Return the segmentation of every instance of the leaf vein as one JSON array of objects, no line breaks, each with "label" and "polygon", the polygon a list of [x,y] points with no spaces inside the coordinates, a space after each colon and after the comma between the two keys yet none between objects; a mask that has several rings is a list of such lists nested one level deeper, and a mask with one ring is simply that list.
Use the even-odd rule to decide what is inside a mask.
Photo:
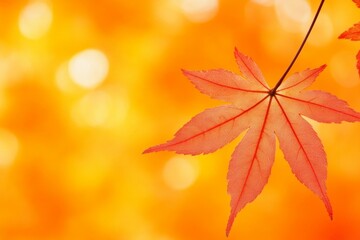
[{"label": "leaf vein", "polygon": [[324,199],[327,199],[326,195],[320,183],[319,179],[315,170],[313,164],[312,164],[307,152],[306,151],[295,130],[283,107],[275,95],[275,98],[285,118],[285,119],[289,126],[300,147],[304,154],[307,161],[316,180],[316,182],[320,189],[322,195]]},{"label": "leaf vein", "polygon": [[255,93],[268,93],[268,91],[257,90],[241,89],[243,88],[234,87],[218,83],[211,81],[203,77],[201,77],[191,73],[192,72],[187,72],[187,75],[189,75],[193,77],[197,78],[206,82],[216,85],[220,87],[227,88],[240,91]]}]

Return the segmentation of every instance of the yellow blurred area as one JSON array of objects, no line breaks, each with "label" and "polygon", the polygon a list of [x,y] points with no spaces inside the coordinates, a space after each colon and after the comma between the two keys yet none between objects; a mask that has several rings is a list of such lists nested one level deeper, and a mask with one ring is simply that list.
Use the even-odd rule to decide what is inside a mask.
[{"label": "yellow blurred area", "polygon": [[[292,59],[298,48],[320,1],[292,0],[145,0],[140,1],[118,0],[87,1],[33,0],[0,0],[0,239],[9,240],[175,240],[224,239],[230,199],[226,192],[226,171],[231,154],[239,139],[213,154],[202,156],[186,156],[165,152],[142,155],[142,150],[170,139],[173,133],[194,115],[206,108],[223,104],[199,93],[181,73],[180,68],[192,70],[223,68],[238,72],[233,56],[234,47],[253,58],[261,68],[269,83],[274,85]],[[328,156],[328,190],[334,211],[334,220],[330,221],[321,201],[296,180],[279,149],[269,182],[261,195],[238,215],[229,239],[360,239],[360,123],[337,125],[315,124]],[[327,90],[344,99],[355,109],[360,110],[360,83],[355,64],[355,56],[360,46],[355,42],[338,40],[337,36],[358,21],[359,11],[351,0],[345,1],[327,1],[310,38],[292,71],[314,68],[326,63],[328,67],[312,88]]]}]

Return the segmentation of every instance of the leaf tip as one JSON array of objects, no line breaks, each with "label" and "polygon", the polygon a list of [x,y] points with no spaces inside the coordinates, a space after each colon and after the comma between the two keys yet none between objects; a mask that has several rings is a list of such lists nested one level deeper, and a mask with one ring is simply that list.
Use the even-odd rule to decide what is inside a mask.
[{"label": "leaf tip", "polygon": [[166,144],[161,144],[159,145],[153,146],[144,150],[142,154],[145,154],[155,152],[167,150],[166,148]]},{"label": "leaf tip", "polygon": [[231,210],[231,211],[228,221],[226,229],[226,236],[228,237],[231,231],[233,223],[234,223],[235,218],[237,214],[234,210]]},{"label": "leaf tip", "polygon": [[327,195],[325,195],[323,199],[323,201],[325,205],[327,211],[331,221],[332,219],[333,221],[333,212],[331,204],[329,199]]},{"label": "leaf tip", "polygon": [[246,58],[250,58],[249,57],[240,52],[235,46],[234,54],[236,60],[237,59],[241,59],[241,61],[244,61],[242,59]]},{"label": "leaf tip", "polygon": [[338,39],[345,39],[345,36],[347,32],[348,31],[344,32],[338,36]]},{"label": "leaf tip", "polygon": [[316,69],[315,69],[317,72],[316,78],[321,72],[325,71],[324,70],[327,66],[327,64],[324,64],[322,65]]},{"label": "leaf tip", "polygon": [[149,153],[154,152],[153,147],[151,147],[147,149],[142,152],[142,154],[146,154]]},{"label": "leaf tip", "polygon": [[239,52],[237,47],[234,48],[234,53],[238,53]]},{"label": "leaf tip", "polygon": [[230,232],[232,227],[233,219],[230,224],[230,218],[227,224],[226,231],[226,237],[229,237]]},{"label": "leaf tip", "polygon": [[321,73],[322,73],[327,66],[327,64],[324,64],[319,67],[311,70],[310,68],[309,71],[310,72],[314,74],[314,81],[320,74]]},{"label": "leaf tip", "polygon": [[333,212],[332,208],[330,204],[330,201],[328,204],[330,205],[326,207],[328,208],[327,211],[328,209],[328,213],[331,221],[332,219],[333,221]]},{"label": "leaf tip", "polygon": [[243,55],[235,46],[234,53],[235,58],[243,57],[246,55]]},{"label": "leaf tip", "polygon": [[333,212],[331,206],[331,204],[329,209],[328,206],[326,206],[330,220],[333,221]]},{"label": "leaf tip", "polygon": [[183,74],[186,75],[188,72],[188,70],[184,69],[180,68],[182,69],[180,69]]},{"label": "leaf tip", "polygon": [[191,80],[191,77],[194,77],[194,73],[193,75],[192,71],[184,69],[181,69],[181,71],[185,77],[186,77]]}]

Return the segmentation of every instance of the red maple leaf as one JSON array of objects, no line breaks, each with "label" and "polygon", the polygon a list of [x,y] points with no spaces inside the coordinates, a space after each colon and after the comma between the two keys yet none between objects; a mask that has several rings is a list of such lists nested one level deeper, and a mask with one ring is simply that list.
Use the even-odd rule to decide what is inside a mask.
[{"label": "red maple leaf", "polygon": [[163,144],[148,148],[144,153],[167,150],[183,154],[190,154],[194,155],[213,152],[235,139],[242,132],[247,130],[246,134],[234,151],[230,162],[228,174],[228,192],[231,196],[231,212],[228,222],[226,233],[228,235],[237,213],[248,203],[254,200],[261,192],[268,180],[275,155],[275,136],[277,136],[284,156],[298,180],[320,197],[324,203],[330,217],[332,218],[332,208],[326,192],[327,161],[322,143],[310,124],[304,120],[303,116],[325,123],[346,121],[351,122],[360,121],[360,114],[348,107],[347,103],[328,93],[320,91],[302,91],[313,83],[318,75],[325,69],[325,65],[315,69],[308,69],[290,76],[281,84],[272,89],[268,85],[256,63],[250,58],[242,54],[235,49],[235,58],[242,74],[241,76],[226,70],[221,69],[205,71],[183,71],[184,75],[194,84],[197,89],[213,98],[224,100],[233,104],[208,109],[195,116],[178,131],[173,139]]},{"label": "red maple leaf", "polygon": [[[355,41],[359,41],[360,39],[360,22],[357,23],[346,31],[342,33],[339,37],[341,39],[349,39]],[[356,57],[357,59],[357,68],[360,76],[360,51],[359,51]],[[360,0],[353,0],[353,1],[360,9]]]}]

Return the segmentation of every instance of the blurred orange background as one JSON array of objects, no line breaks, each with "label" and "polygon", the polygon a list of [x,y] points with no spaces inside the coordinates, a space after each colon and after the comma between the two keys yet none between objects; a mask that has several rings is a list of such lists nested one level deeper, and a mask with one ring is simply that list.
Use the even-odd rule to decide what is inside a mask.
[{"label": "blurred orange background", "polygon": [[[238,72],[233,56],[234,47],[253,58],[261,68],[270,85],[274,85],[290,62],[303,38],[320,1],[289,0],[159,0],[45,1],[1,0],[0,8],[0,239],[9,240],[47,239],[166,240],[224,239],[230,199],[226,192],[226,178],[227,166],[232,152],[240,138],[213,154],[201,156],[185,156],[167,152],[142,155],[142,150],[170,139],[173,133],[194,115],[207,108],[223,104],[199,93],[181,73],[180,68],[192,70],[223,68]],[[330,220],[320,199],[296,180],[278,148],[271,177],[262,194],[238,214],[229,239],[360,239],[360,123],[320,124],[312,122],[323,142],[328,158],[328,192],[334,208],[334,221]],[[337,39],[338,35],[357,22],[360,11],[351,0],[326,2],[307,44],[291,72],[317,67],[325,63],[329,65],[311,88],[327,90],[347,101],[353,108],[360,110],[360,82],[356,68],[355,56],[360,46],[357,42]]]}]

